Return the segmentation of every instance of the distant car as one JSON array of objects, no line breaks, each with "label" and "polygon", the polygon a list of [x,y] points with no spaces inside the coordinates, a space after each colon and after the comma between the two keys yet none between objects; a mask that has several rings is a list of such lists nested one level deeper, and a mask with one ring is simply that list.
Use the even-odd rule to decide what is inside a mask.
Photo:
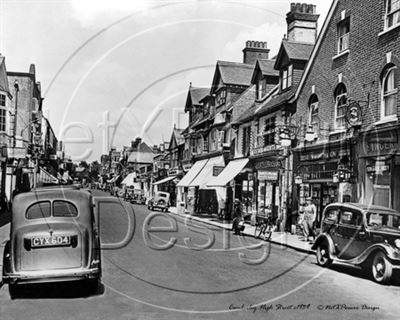
[{"label": "distant car", "polygon": [[130,197],[130,202],[136,204],[140,204],[145,205],[146,203],[146,198],[144,195],[144,190],[139,189],[135,189],[131,192]]},{"label": "distant car", "polygon": [[321,224],[321,232],[311,249],[316,249],[317,263],[325,268],[333,262],[338,262],[360,267],[369,272],[377,283],[388,283],[392,278],[394,269],[400,269],[400,213],[394,210],[378,206],[372,206],[350,203],[335,203],[327,206],[323,212]]},{"label": "distant car", "polygon": [[19,194],[14,199],[12,211],[12,218],[10,232],[10,240],[6,243],[3,258],[3,282],[8,283],[11,297],[17,295],[19,284],[41,283],[65,281],[84,280],[91,289],[96,290],[101,278],[101,257],[97,218],[94,208],[94,203],[91,193],[87,191],[79,190],[74,187],[64,188],[50,187],[31,192]]},{"label": "distant car", "polygon": [[155,192],[154,197],[149,200],[148,204],[148,208],[149,210],[153,210],[156,208],[166,212],[169,210],[170,202],[170,194],[166,192]]}]

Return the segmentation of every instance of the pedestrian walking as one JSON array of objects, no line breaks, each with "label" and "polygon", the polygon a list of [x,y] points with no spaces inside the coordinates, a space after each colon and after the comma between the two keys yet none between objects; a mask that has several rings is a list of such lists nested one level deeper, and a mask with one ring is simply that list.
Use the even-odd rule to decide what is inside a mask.
[{"label": "pedestrian walking", "polygon": [[316,206],[315,205],[312,201],[312,197],[308,197],[306,200],[307,202],[304,211],[303,230],[306,241],[309,241],[309,237],[312,236],[314,241],[315,239],[315,235],[314,226],[316,218],[317,210]]},{"label": "pedestrian walking", "polygon": [[242,205],[239,199],[235,199],[234,201],[234,205],[233,214],[234,217],[232,225],[232,230],[233,230],[235,235],[240,235],[241,230],[242,232],[242,228],[240,225],[241,220],[242,222],[243,216]]}]

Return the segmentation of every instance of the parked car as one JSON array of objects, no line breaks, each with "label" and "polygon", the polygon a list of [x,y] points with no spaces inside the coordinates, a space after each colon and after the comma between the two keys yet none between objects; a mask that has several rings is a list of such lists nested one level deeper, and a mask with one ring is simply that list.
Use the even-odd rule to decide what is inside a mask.
[{"label": "parked car", "polygon": [[321,233],[317,238],[312,248],[316,251],[317,263],[323,267],[327,267],[333,262],[338,262],[360,267],[372,275],[373,279],[379,283],[389,283],[393,275],[393,269],[400,269],[400,213],[394,210],[378,206],[372,206],[350,203],[335,203],[327,206],[323,212],[321,224]]},{"label": "parked car", "polygon": [[159,210],[163,211],[167,212],[169,208],[170,204],[170,194],[166,192],[155,192],[154,197],[149,200],[148,204],[148,208],[149,210],[153,210],[156,208],[161,209]]},{"label": "parked car", "polygon": [[97,215],[94,208],[95,202],[90,192],[76,189],[72,187],[54,187],[39,189],[31,192],[19,194],[14,199],[12,210],[12,216],[10,232],[10,240],[6,243],[3,258],[3,282],[8,283],[11,297],[18,295],[18,287],[22,284],[55,282],[81,280],[86,282],[87,287],[96,290],[101,278],[101,257]]}]

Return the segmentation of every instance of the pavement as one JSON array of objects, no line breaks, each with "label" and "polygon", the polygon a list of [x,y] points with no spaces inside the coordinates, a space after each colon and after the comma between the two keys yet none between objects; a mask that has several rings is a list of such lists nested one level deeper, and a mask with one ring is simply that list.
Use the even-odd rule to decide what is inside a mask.
[{"label": "pavement", "polygon": [[[306,241],[304,237],[297,234],[292,234],[288,232],[282,232],[274,231],[269,242],[293,249],[304,253],[311,254],[315,254],[315,251],[311,249],[312,244],[310,242]],[[179,213],[176,207],[170,207],[169,210],[170,213],[178,215],[182,217],[190,217],[191,219],[224,229],[231,230],[232,228],[232,223],[230,222],[222,221],[217,218],[216,219],[216,215],[203,215],[195,214],[195,215]],[[255,233],[255,227],[250,224],[246,224],[244,230],[241,234],[254,237]]]}]

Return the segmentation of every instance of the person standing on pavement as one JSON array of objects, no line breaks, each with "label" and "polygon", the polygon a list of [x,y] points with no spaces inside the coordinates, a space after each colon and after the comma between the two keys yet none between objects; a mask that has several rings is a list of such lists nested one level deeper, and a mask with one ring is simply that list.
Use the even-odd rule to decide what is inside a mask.
[{"label": "person standing on pavement", "polygon": [[316,218],[317,213],[317,209],[315,205],[312,201],[312,197],[309,197],[305,200],[307,201],[306,205],[304,209],[304,216],[303,227],[304,235],[306,239],[306,241],[309,241],[309,237],[312,236],[314,241],[315,240],[315,236],[314,225]]},{"label": "person standing on pavement", "polygon": [[239,199],[235,199],[234,201],[234,205],[233,214],[234,217],[232,225],[232,230],[233,230],[235,235],[240,235],[240,231],[241,232],[239,224],[242,219],[243,212],[242,211],[242,207],[241,203]]}]

